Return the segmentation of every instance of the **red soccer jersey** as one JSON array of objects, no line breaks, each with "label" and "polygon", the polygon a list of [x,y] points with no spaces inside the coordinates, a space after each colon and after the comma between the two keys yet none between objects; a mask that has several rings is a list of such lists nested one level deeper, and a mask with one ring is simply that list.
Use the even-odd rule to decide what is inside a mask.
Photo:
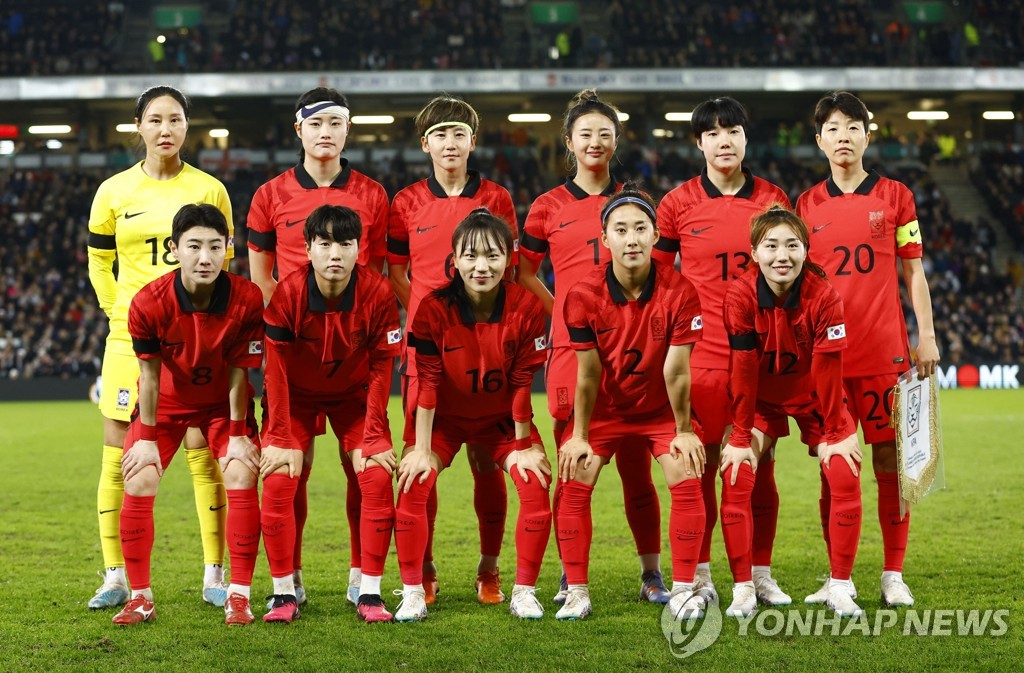
[{"label": "red soccer jersey", "polygon": [[786,194],[774,184],[743,171],[746,178],[744,185],[735,195],[723,195],[707,176],[706,169],[700,175],[678,186],[665,196],[658,207],[658,224],[660,237],[651,256],[669,266],[673,265],[676,253],[680,253],[680,270],[697,287],[704,316],[704,337],[694,348],[690,365],[701,368],[727,370],[729,366],[729,345],[721,319],[726,288],[731,280],[741,275],[750,261],[750,231],[752,218],[774,204],[791,207]]},{"label": "red soccer jersey", "polygon": [[[841,387],[841,371],[834,372],[834,381],[818,382],[812,374],[812,354],[846,350],[847,343],[842,300],[827,280],[805,269],[780,304],[758,268],[753,268],[729,284],[724,302],[724,324],[732,350],[730,389],[733,399],[734,436],[729,441],[735,446],[748,445],[757,402],[783,406],[808,400],[824,382]],[[836,395],[836,409],[825,408],[826,432],[835,431],[842,396]]]},{"label": "red soccer jersey", "polygon": [[542,367],[546,357],[546,320],[541,301],[529,291],[513,283],[502,281],[496,305],[489,320],[477,323],[471,310],[463,310],[429,294],[423,301],[410,331],[409,342],[415,348],[418,367],[418,403],[426,409],[435,404],[438,417],[451,417],[477,420],[481,418],[511,416],[516,391],[529,390],[536,372]]},{"label": "red soccer jersey", "polygon": [[567,292],[565,319],[572,348],[576,350],[597,349],[602,367],[601,385],[593,412],[593,417],[641,418],[664,413],[669,404],[663,369],[669,347],[695,343],[702,337],[702,312],[697,292],[689,280],[658,262],[654,262],[646,284],[637,300],[629,301],[614,275],[611,263],[594,270]]},{"label": "red soccer jersey", "polygon": [[282,279],[309,263],[305,249],[304,224],[309,214],[318,207],[325,204],[349,207],[359,214],[362,224],[362,234],[357,262],[365,267],[371,258],[384,258],[386,249],[386,238],[389,204],[385,189],[377,182],[350,167],[347,159],[342,159],[342,171],[330,186],[320,188],[300,163],[261,186],[253,197],[247,221],[249,247],[257,251],[276,253],[277,279]]},{"label": "red soccer jersey", "polygon": [[844,302],[851,345],[844,359],[844,375],[858,377],[902,372],[910,367],[908,336],[899,296],[897,259],[921,258],[922,244],[913,195],[905,185],[872,173],[850,194],[843,194],[831,178],[802,194],[797,203],[797,212],[810,227],[810,254],[824,269]]},{"label": "red soccer jersey", "polygon": [[555,276],[555,286],[551,341],[551,347],[568,347],[570,343],[564,320],[564,307],[568,291],[598,266],[610,261],[608,249],[601,244],[601,209],[608,197],[622,188],[613,178],[607,189],[599,195],[589,195],[576,185],[570,176],[563,185],[543,194],[535,200],[525,221],[520,253],[539,265],[546,254],[550,254]]},{"label": "red soccer jersey", "polygon": [[221,272],[216,280],[210,305],[206,311],[197,311],[183,286],[180,269],[166,274],[144,286],[131,301],[128,318],[128,328],[137,357],[144,359],[161,358],[159,410],[202,411],[229,404],[228,367],[259,368],[262,362],[263,344],[263,303],[261,290],[252,282],[228,272]]},{"label": "red soccer jersey", "polygon": [[[395,298],[388,282],[381,276],[358,267],[354,268],[350,282],[334,306],[330,306],[318,288],[312,266],[308,265],[291,274],[279,284],[265,312],[268,351],[266,371],[269,422],[265,435],[268,444],[287,447],[290,435],[289,403],[292,397],[341,400],[367,393],[367,418],[365,437],[378,438],[386,429],[386,408],[390,379],[390,360],[400,354],[401,334]],[[374,381],[374,364],[385,363],[387,381]]]},{"label": "red soccer jersey", "polygon": [[489,180],[481,179],[477,172],[470,170],[468,182],[460,195],[449,196],[433,176],[409,186],[397,194],[391,207],[388,224],[387,259],[389,264],[409,264],[412,272],[410,305],[407,312],[407,326],[413,323],[417,307],[428,293],[444,285],[453,278],[455,273],[451,248],[452,236],[457,225],[476,208],[484,207],[508,223],[514,242],[510,265],[515,265],[515,253],[518,248],[518,230],[514,205],[508,191],[503,187]]}]

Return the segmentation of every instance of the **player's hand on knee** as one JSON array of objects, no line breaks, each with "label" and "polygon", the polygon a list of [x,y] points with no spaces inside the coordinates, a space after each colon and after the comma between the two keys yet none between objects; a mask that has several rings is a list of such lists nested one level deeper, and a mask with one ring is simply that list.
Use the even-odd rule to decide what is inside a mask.
[{"label": "player's hand on knee", "polygon": [[421,483],[425,481],[432,467],[431,451],[417,448],[406,453],[398,468],[399,475],[398,488],[403,492],[407,493],[416,479]]},{"label": "player's hand on knee", "polygon": [[589,442],[574,436],[563,444],[559,452],[559,475],[563,482],[568,481],[575,478],[580,461],[583,460],[583,469],[589,469],[594,457],[594,452]]},{"label": "player's hand on knee", "polygon": [[229,437],[227,449],[224,455],[217,461],[220,465],[222,472],[226,471],[229,464],[232,460],[236,460],[240,462],[255,475],[260,475],[260,470],[261,456],[258,448],[248,437],[242,436],[234,436]]},{"label": "player's hand on knee", "polygon": [[527,449],[514,452],[515,459],[514,464],[517,465],[519,472],[522,477],[524,482],[529,483],[529,473],[534,473],[542,488],[547,488],[548,484],[547,478],[551,476],[551,467],[546,455],[542,447],[536,444]]},{"label": "player's hand on knee", "polygon": [[727,444],[722,450],[720,456],[720,471],[724,476],[727,470],[731,465],[732,469],[730,476],[730,485],[735,485],[738,471],[743,463],[749,464],[752,470],[756,472],[757,466],[757,457],[752,447],[740,448]]},{"label": "player's hand on knee", "polygon": [[826,443],[818,451],[820,461],[824,468],[828,469],[832,458],[837,456],[843,458],[848,464],[852,472],[855,476],[859,476],[859,471],[858,466],[863,462],[863,454],[855,433],[846,438],[836,443],[832,444]]},{"label": "player's hand on knee", "polygon": [[164,471],[160,459],[159,449],[156,441],[144,440],[139,439],[122,457],[121,463],[123,479],[127,481],[138,475],[140,471],[148,465],[152,465],[156,468],[158,476],[162,477]]},{"label": "player's hand on knee", "polygon": [[700,477],[703,473],[706,462],[706,456],[703,444],[694,432],[690,431],[678,432],[670,443],[670,453],[673,458],[683,458],[685,470],[688,477],[693,476]]},{"label": "player's hand on knee", "polygon": [[[370,456],[362,457],[360,449],[356,449],[352,454],[353,464],[357,466],[357,471],[360,472],[376,464],[386,470],[389,475],[394,474],[397,467],[397,458],[393,449],[378,453]],[[359,456],[356,455],[356,451],[359,451]]]},{"label": "player's hand on knee", "polygon": [[263,449],[259,459],[259,476],[264,479],[281,468],[287,468],[288,476],[293,478],[299,475],[302,470],[303,453],[299,450],[282,448],[275,446],[268,446]]}]

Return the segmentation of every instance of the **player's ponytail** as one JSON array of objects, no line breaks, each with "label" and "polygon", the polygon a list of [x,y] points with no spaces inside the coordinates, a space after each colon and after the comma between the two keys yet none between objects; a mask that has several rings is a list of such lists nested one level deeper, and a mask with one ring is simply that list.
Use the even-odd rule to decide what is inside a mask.
[{"label": "player's ponytail", "polygon": [[[596,89],[590,88],[578,92],[569,103],[563,117],[563,123],[562,134],[567,140],[571,137],[574,125],[579,118],[589,113],[597,113],[605,116],[612,122],[615,133],[615,140],[618,140],[622,132],[622,124],[619,118],[619,110],[614,106],[600,99]],[[566,153],[566,159],[568,170],[576,170],[576,158],[572,151],[567,148]]]},{"label": "player's ponytail", "polygon": [[[510,263],[513,249],[513,238],[508,224],[501,218],[493,214],[484,206],[472,211],[456,228],[452,236],[453,260],[458,259],[465,249],[474,249],[481,241],[488,247],[494,247],[502,251]],[[450,306],[456,306],[460,308],[470,308],[470,300],[460,273],[455,269],[451,280],[445,285],[433,291],[433,295]]]},{"label": "player's ponytail", "polygon": [[[765,238],[771,229],[779,225],[785,225],[789,227],[801,242],[809,254],[809,231],[805,222],[798,216],[790,210],[777,203],[752,219],[751,226],[750,240],[752,249],[756,249]],[[812,262],[808,257],[803,264],[804,268],[825,279],[826,274],[822,267]]]},{"label": "player's ponytail", "polygon": [[648,215],[654,228],[657,229],[657,205],[653,197],[641,189],[640,181],[631,180],[624,183],[622,190],[608,197],[602,207],[601,214],[601,220],[602,232],[606,229],[607,221],[612,212],[622,206],[630,204],[636,205]]}]

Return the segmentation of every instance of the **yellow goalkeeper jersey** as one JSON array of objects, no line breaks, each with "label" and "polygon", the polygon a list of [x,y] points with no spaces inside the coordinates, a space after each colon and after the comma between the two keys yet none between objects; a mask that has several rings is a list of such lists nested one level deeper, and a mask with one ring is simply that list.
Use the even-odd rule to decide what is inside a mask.
[{"label": "yellow goalkeeper jersey", "polygon": [[[207,203],[215,206],[225,214],[232,237],[233,227],[230,200],[223,184],[212,176],[185,163],[179,174],[170,180],[156,180],[145,174],[140,163],[105,180],[98,189],[90,212],[88,244],[89,275],[101,309],[108,315],[110,326],[107,349],[134,356],[127,328],[127,315],[131,300],[141,287],[179,265],[169,250],[173,217],[184,204]],[[227,247],[228,259],[233,258],[233,244]],[[115,260],[118,266],[116,276],[114,272]]]}]

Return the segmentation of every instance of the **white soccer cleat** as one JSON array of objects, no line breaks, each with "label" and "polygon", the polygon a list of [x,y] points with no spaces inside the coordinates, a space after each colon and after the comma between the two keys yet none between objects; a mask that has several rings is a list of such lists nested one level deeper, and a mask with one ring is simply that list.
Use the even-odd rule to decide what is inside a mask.
[{"label": "white soccer cleat", "polygon": [[[819,605],[827,603],[829,593],[830,577],[826,577],[822,587],[816,592],[805,597],[805,604]],[[849,588],[850,598],[857,599],[857,592],[851,578]]]},{"label": "white soccer cleat", "polygon": [[752,577],[754,587],[757,600],[768,606],[786,606],[792,604],[792,598],[780,589],[779,585],[770,573],[762,573],[755,572]]},{"label": "white soccer cleat", "polygon": [[673,616],[676,621],[684,621],[702,618],[707,604],[705,597],[697,591],[694,586],[679,584],[674,584],[668,606]]},{"label": "white soccer cleat", "polygon": [[863,612],[850,594],[850,587],[841,584],[837,584],[834,580],[830,580],[829,595],[825,604],[839,616],[844,618],[860,616]]},{"label": "white soccer cleat", "polygon": [[227,593],[229,586],[225,581],[222,580],[205,583],[202,592],[202,596],[204,601],[212,605],[219,607],[224,607],[227,599]]},{"label": "white soccer cleat", "polygon": [[568,597],[568,588],[566,575],[563,572],[560,579],[559,590],[553,598],[553,602],[559,606],[564,605]]},{"label": "white soccer cleat", "polygon": [[738,583],[734,585],[732,602],[725,612],[726,616],[731,617],[740,617],[745,618],[751,616],[756,609],[757,605],[757,598],[754,585],[750,582]]},{"label": "white soccer cleat", "polygon": [[883,575],[881,586],[882,598],[883,602],[889,607],[909,607],[914,605],[915,601],[907,585],[899,575]]},{"label": "white soccer cleat", "polygon": [[403,597],[394,614],[394,620],[398,622],[411,622],[424,620],[427,616],[427,609],[425,601],[425,592],[422,587],[417,589],[401,590],[394,590],[392,594]]},{"label": "white soccer cleat", "polygon": [[698,594],[703,598],[705,605],[719,602],[719,596],[712,580],[710,570],[708,569],[697,568],[694,578],[693,585],[693,591]]},{"label": "white soccer cleat", "polygon": [[510,601],[510,613],[514,616],[520,619],[541,619],[545,613],[542,605],[535,595],[535,587],[529,587],[515,584]]},{"label": "white soccer cleat", "polygon": [[581,620],[592,614],[592,607],[589,594],[589,588],[586,586],[568,588],[568,594],[564,605],[560,608],[556,614],[556,619],[561,620]]},{"label": "white soccer cleat", "polygon": [[103,572],[99,572],[99,575],[104,578],[104,583],[96,590],[95,594],[87,603],[88,608],[93,610],[114,607],[125,604],[129,600],[130,594],[129,588],[124,582],[112,580],[106,580],[106,576]]}]

